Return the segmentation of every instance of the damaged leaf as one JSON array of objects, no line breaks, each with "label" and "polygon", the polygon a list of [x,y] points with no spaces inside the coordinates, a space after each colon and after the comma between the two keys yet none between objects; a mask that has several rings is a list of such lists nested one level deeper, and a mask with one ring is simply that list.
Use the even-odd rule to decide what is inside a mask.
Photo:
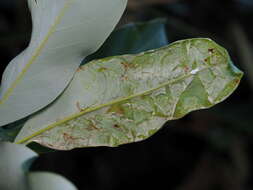
[{"label": "damaged leaf", "polygon": [[25,143],[36,142],[51,148],[63,150],[67,150],[79,147],[110,146],[114,147],[123,144],[140,141],[149,137],[161,128],[166,121],[171,120],[178,119],[195,110],[208,108],[222,101],[230,95],[237,87],[243,74],[232,63],[226,50],[209,39],[205,39],[199,38],[179,41],[162,48],[135,55],[130,55],[116,56],[93,61],[81,67],[64,93],[50,106],[28,120],[16,139],[16,143]]}]

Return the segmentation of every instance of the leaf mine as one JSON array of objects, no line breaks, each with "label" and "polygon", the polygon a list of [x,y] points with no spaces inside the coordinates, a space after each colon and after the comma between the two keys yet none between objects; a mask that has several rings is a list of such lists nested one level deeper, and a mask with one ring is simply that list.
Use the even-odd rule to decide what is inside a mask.
[{"label": "leaf mine", "polygon": [[198,38],[179,41],[165,47],[135,55],[130,55],[116,56],[93,61],[83,66],[76,74],[66,91],[49,107],[28,120],[24,127],[16,139],[16,143],[25,143],[36,142],[54,149],[67,150],[82,147],[109,146],[113,147],[128,143],[137,142],[148,138],[161,128],[165,122],[181,118],[190,112],[196,110],[209,108],[226,99],[237,87],[243,74],[232,63],[226,50],[209,39]]}]

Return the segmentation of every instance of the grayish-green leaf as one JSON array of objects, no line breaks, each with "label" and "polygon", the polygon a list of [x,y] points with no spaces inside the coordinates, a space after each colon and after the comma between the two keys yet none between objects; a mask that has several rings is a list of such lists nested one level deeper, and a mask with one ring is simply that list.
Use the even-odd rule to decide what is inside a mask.
[{"label": "grayish-green leaf", "polygon": [[106,41],[97,52],[87,57],[86,61],[92,61],[92,60],[106,57],[119,55],[130,54],[135,54],[139,53],[153,49],[159,48],[163,46],[168,45],[168,41],[165,27],[166,19],[156,19],[148,22],[135,23],[131,23],[124,26],[113,32]]},{"label": "grayish-green leaf", "polygon": [[201,38],[178,41],[166,47],[136,55],[117,56],[93,61],[81,67],[64,93],[49,107],[32,117],[27,122],[16,139],[16,143],[28,143],[33,141],[52,148],[65,150],[79,147],[102,146],[116,146],[127,143],[136,142],[147,138],[159,130],[166,121],[180,118],[194,110],[208,108],[222,101],[230,95],[237,87],[243,74],[232,63],[226,50],[210,40]]},{"label": "grayish-green leaf", "polygon": [[30,187],[31,190],[77,190],[77,188],[70,182],[66,179],[61,176],[52,173],[44,172],[32,172],[28,174],[28,178]]},{"label": "grayish-green leaf", "polygon": [[0,189],[3,190],[29,190],[28,186],[29,186],[26,174],[28,171],[30,163],[37,154],[32,151],[26,147],[22,145],[17,145],[9,143],[0,143]]},{"label": "grayish-green leaf", "polygon": [[96,51],[109,35],[118,21],[126,6],[127,0],[107,0],[105,1],[97,0],[28,0],[29,6],[31,11],[33,24],[33,31],[30,44],[27,49],[19,55],[9,64],[4,73],[0,93],[0,127],[25,117],[43,108],[53,101],[59,96],[69,83],[84,57]]},{"label": "grayish-green leaf", "polygon": [[0,189],[3,190],[66,190],[76,190],[75,186],[70,182],[64,178],[58,175],[50,173],[44,172],[29,172],[29,169],[32,163],[37,156],[37,154],[28,148],[22,145],[18,145],[10,143],[0,142],[0,150],[1,154],[0,159]]},{"label": "grayish-green leaf", "polygon": [[[164,19],[156,19],[151,21],[138,23],[134,23],[128,24],[114,31],[106,41],[96,53],[89,56],[84,60],[92,60],[106,57],[116,55],[120,55],[128,53],[137,53],[148,50],[159,48],[168,44],[168,41],[166,36],[165,23],[166,23]],[[23,127],[24,122],[27,119],[24,119],[0,128],[0,141],[9,141],[13,142],[21,128]],[[48,148],[42,147],[36,143],[32,143],[28,146],[33,150],[40,153],[50,151]]]},{"label": "grayish-green leaf", "polygon": [[1,127],[0,128],[0,142],[2,141],[6,141],[13,142],[18,134],[19,132],[22,128],[27,120],[27,118],[24,119],[20,120],[19,120],[15,122],[5,126]]}]

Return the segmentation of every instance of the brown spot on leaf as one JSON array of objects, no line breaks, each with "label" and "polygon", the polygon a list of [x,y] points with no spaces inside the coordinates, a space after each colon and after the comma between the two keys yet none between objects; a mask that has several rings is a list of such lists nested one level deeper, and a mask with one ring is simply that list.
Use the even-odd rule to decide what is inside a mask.
[{"label": "brown spot on leaf", "polygon": [[98,70],[98,72],[102,72],[108,70],[108,68],[104,67],[100,67]]},{"label": "brown spot on leaf", "polygon": [[234,80],[235,84],[239,84],[240,83],[240,79],[236,79]]},{"label": "brown spot on leaf", "polygon": [[211,49],[208,49],[209,54],[210,53],[214,53],[214,49],[213,48],[209,48]]},{"label": "brown spot on leaf", "polygon": [[188,66],[184,66],[184,68],[183,68],[185,73],[188,73],[190,69]]},{"label": "brown spot on leaf", "polygon": [[80,72],[85,70],[86,69],[82,66],[80,66],[77,70],[77,72]]},{"label": "brown spot on leaf", "polygon": [[64,141],[72,142],[78,139],[79,138],[76,138],[66,133],[63,133],[63,137]]},{"label": "brown spot on leaf", "polygon": [[128,70],[130,68],[130,64],[126,62],[122,62],[120,63],[124,66],[125,70]]},{"label": "brown spot on leaf", "polygon": [[121,127],[117,124],[114,124],[113,127],[115,128],[119,128]]},{"label": "brown spot on leaf", "polygon": [[76,102],[76,106],[79,111],[82,112],[83,110],[81,107],[79,102]]},{"label": "brown spot on leaf", "polygon": [[124,75],[121,75],[121,80],[128,80],[128,76]]},{"label": "brown spot on leaf", "polygon": [[115,105],[111,107],[107,110],[107,113],[116,113],[120,115],[123,115],[125,112],[123,108],[119,105]]},{"label": "brown spot on leaf", "polygon": [[134,64],[126,62],[120,62],[120,65],[121,63],[124,67],[126,72],[129,68],[136,68],[136,64]]},{"label": "brown spot on leaf", "polygon": [[86,128],[88,131],[99,130],[100,130],[94,123],[90,121],[88,127]]}]

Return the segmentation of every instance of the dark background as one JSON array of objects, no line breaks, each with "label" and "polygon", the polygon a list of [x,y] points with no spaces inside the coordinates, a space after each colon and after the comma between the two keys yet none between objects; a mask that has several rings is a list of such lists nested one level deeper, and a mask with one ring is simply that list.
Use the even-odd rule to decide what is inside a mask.
[{"label": "dark background", "polygon": [[[129,0],[128,8],[119,25],[135,21],[145,21],[157,18],[167,18],[167,34],[170,42],[181,39],[196,37],[209,37],[228,49],[235,64],[244,71],[245,75],[240,86],[233,95],[224,102],[211,109],[195,112],[178,121],[169,122],[157,134],[145,141],[138,143],[121,146],[117,148],[88,148],[75,150],[67,152],[55,152],[42,155],[33,165],[32,170],[52,171],[61,174],[69,179],[81,190],[105,190],[148,189],[189,190],[253,190],[253,140],[253,118],[251,112],[252,107],[253,73],[253,50],[252,46],[253,36],[253,0],[171,0]],[[31,22],[25,0],[0,0],[0,76],[3,70],[12,58],[25,48],[29,41],[31,29]]]}]

